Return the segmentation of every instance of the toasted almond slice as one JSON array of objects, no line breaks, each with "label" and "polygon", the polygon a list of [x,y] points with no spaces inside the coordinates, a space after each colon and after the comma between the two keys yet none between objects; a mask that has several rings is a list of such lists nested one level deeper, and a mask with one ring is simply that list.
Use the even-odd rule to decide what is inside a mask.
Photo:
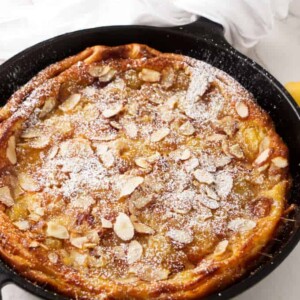
[{"label": "toasted almond slice", "polygon": [[155,281],[159,281],[168,279],[170,272],[169,270],[159,267],[147,267],[143,265],[143,266],[140,267],[139,270],[135,271],[132,269],[130,270],[133,270],[133,273],[137,274],[138,277],[142,280],[151,282]]},{"label": "toasted almond slice", "polygon": [[197,180],[201,183],[210,184],[214,182],[214,175],[209,172],[203,169],[197,169],[193,174]]},{"label": "toasted almond slice", "polygon": [[167,67],[163,69],[162,74],[162,79],[161,83],[163,87],[168,88],[169,88],[174,84],[175,78],[175,72],[173,68],[171,67]]},{"label": "toasted almond slice", "polygon": [[261,173],[264,171],[270,166],[269,163],[267,163],[257,168],[257,170],[260,174]]},{"label": "toasted almond slice", "polygon": [[265,136],[260,143],[259,148],[259,153],[260,153],[269,148],[270,148],[270,146],[271,142],[269,137],[267,136]]},{"label": "toasted almond slice", "polygon": [[[87,231],[86,236],[89,242],[94,244],[98,244],[100,240],[99,238],[98,231],[96,230],[92,230],[88,232]],[[86,243],[84,246],[87,247]]]},{"label": "toasted almond slice", "polygon": [[220,206],[220,205],[216,200],[208,198],[209,197],[201,197],[200,200],[201,203],[208,208],[214,210],[219,208]]},{"label": "toasted almond slice", "polygon": [[256,165],[260,166],[266,162],[270,156],[272,152],[272,149],[268,148],[266,149],[258,155],[258,156],[255,160],[253,164]]},{"label": "toasted almond slice", "polygon": [[99,110],[97,109],[96,105],[90,103],[86,105],[85,106],[82,112],[83,112],[84,120],[87,121],[95,121],[93,120],[99,119],[98,118],[100,114]]},{"label": "toasted almond slice", "polygon": [[119,214],[113,227],[115,233],[118,237],[124,241],[128,241],[132,239],[134,235],[134,227],[130,219],[127,215],[123,213],[119,213]]},{"label": "toasted almond slice", "polygon": [[6,152],[6,156],[8,159],[12,164],[16,164],[17,160],[16,151],[16,143],[15,136],[11,136],[8,140],[8,144]]},{"label": "toasted almond slice", "polygon": [[162,140],[168,135],[170,134],[170,129],[168,128],[162,128],[158,130],[154,132],[153,132],[150,139],[151,139],[151,142],[158,142]]},{"label": "toasted almond slice", "polygon": [[154,154],[148,157],[147,156],[147,161],[152,164],[153,164],[159,160],[161,156],[159,152],[155,152]]},{"label": "toasted almond slice", "polygon": [[126,133],[129,137],[133,139],[137,137],[138,133],[138,129],[137,125],[133,122],[131,122],[126,124],[125,123],[124,128]]},{"label": "toasted almond slice", "polygon": [[49,253],[48,256],[49,261],[54,264],[56,264],[58,262],[58,258],[59,258],[57,254],[55,253]]},{"label": "toasted almond slice", "polygon": [[33,241],[29,244],[29,248],[36,248],[40,246],[40,245],[37,241]]},{"label": "toasted almond slice", "polygon": [[55,146],[52,147],[49,152],[47,158],[51,160],[52,159],[56,156],[59,150],[59,147],[55,145]]},{"label": "toasted almond slice", "polygon": [[10,190],[8,186],[5,186],[0,188],[0,202],[7,206],[8,207],[10,207],[14,205],[14,199],[12,198]]},{"label": "toasted almond slice", "polygon": [[194,157],[195,158],[190,158],[190,159],[184,162],[184,166],[186,171],[189,172],[193,171],[193,170],[199,166],[199,161],[198,159]]},{"label": "toasted almond slice", "polygon": [[72,207],[81,208],[86,210],[87,209],[92,205],[96,202],[95,201],[94,198],[90,195],[83,193],[81,194],[80,194],[76,197],[72,198],[71,203]]},{"label": "toasted almond slice", "polygon": [[184,149],[180,155],[180,160],[186,160],[190,158],[191,156],[191,151],[189,149],[185,149],[185,151]]},{"label": "toasted almond slice", "polygon": [[231,157],[222,155],[220,156],[215,158],[214,163],[217,168],[226,166],[227,165],[231,162]]},{"label": "toasted almond slice", "polygon": [[235,232],[237,232],[244,233],[251,230],[256,227],[256,222],[252,220],[240,218],[238,218],[229,222],[228,227],[231,230]]},{"label": "toasted almond slice", "polygon": [[145,207],[150,203],[153,201],[153,197],[151,195],[147,195],[143,197],[139,197],[134,200],[134,204],[137,209],[141,209]]},{"label": "toasted almond slice", "polygon": [[227,248],[229,243],[228,240],[224,240],[220,242],[219,242],[214,251],[214,255],[219,256],[225,253],[225,252]]},{"label": "toasted almond slice", "polygon": [[120,130],[122,129],[122,125],[115,121],[111,121],[110,124],[113,128]]},{"label": "toasted almond slice", "polygon": [[230,154],[231,154],[237,158],[241,159],[245,156],[244,155],[242,148],[237,144],[235,144],[229,147],[229,149]]},{"label": "toasted almond slice", "polygon": [[282,157],[274,157],[276,158],[272,159],[272,163],[278,168],[284,168],[288,166],[288,162],[286,158]]},{"label": "toasted almond slice", "polygon": [[44,136],[41,136],[31,141],[29,145],[30,145],[31,148],[38,149],[42,149],[48,146],[50,142],[50,137],[46,135],[42,135]]},{"label": "toasted almond slice", "polygon": [[134,240],[129,243],[127,255],[127,260],[128,264],[132,264],[138,261],[141,257],[143,253],[143,248],[141,244],[138,241]]},{"label": "toasted almond slice", "polygon": [[170,237],[173,240],[180,243],[184,244],[188,244],[192,242],[193,241],[193,237],[188,231],[175,229],[170,229],[166,234],[166,236]]},{"label": "toasted almond slice", "polygon": [[146,82],[156,82],[160,81],[161,75],[160,73],[154,70],[149,69],[147,68],[143,68],[139,75],[138,75],[140,79]]},{"label": "toasted almond slice", "polygon": [[120,194],[120,198],[132,194],[135,189],[144,182],[144,178],[139,176],[127,176],[125,177],[124,178],[124,182],[122,186]]},{"label": "toasted almond slice", "polygon": [[219,142],[224,140],[225,138],[226,140],[226,135],[222,134],[213,134],[209,136],[206,139],[207,141],[212,142]]},{"label": "toasted almond slice", "polygon": [[105,109],[102,113],[102,115],[106,118],[110,118],[120,113],[123,109],[123,105],[121,104],[116,104],[115,106],[110,108],[111,109]]},{"label": "toasted almond slice", "polygon": [[30,227],[30,225],[28,221],[24,220],[20,221],[19,221],[12,223],[21,230],[24,231],[29,229]]},{"label": "toasted almond slice", "polygon": [[152,166],[148,161],[146,158],[140,157],[136,159],[135,160],[136,165],[144,169],[150,169]]},{"label": "toasted almond slice", "polygon": [[144,234],[149,234],[151,235],[155,233],[154,229],[153,229],[149,226],[145,224],[138,222],[133,222],[134,230],[135,228],[136,232]]},{"label": "toasted almond slice", "polygon": [[70,239],[70,243],[74,246],[80,249],[82,249],[84,244],[88,242],[88,238],[84,236],[82,237],[71,237]]},{"label": "toasted almond slice", "polygon": [[23,190],[31,192],[37,191],[41,188],[40,187],[38,184],[29,174],[25,173],[20,173],[19,172],[18,177],[19,184]]},{"label": "toasted almond slice", "polygon": [[80,266],[81,266],[85,265],[87,258],[87,254],[82,254],[76,251],[72,251],[71,254],[71,255],[73,258],[75,263],[79,265]]},{"label": "toasted almond slice", "polygon": [[194,134],[195,130],[194,126],[188,121],[186,122],[179,127],[179,131],[182,135],[189,136]]},{"label": "toasted almond slice", "polygon": [[101,218],[101,223],[103,228],[113,228],[113,226],[112,222],[104,218]]},{"label": "toasted almond slice", "polygon": [[210,198],[215,200],[219,200],[219,198],[215,191],[211,188],[209,186],[205,186],[204,190],[205,190],[206,195]]},{"label": "toasted almond slice", "polygon": [[48,236],[54,237],[60,239],[67,239],[69,238],[69,234],[67,228],[61,225],[54,222],[55,221],[50,221],[47,223],[47,227],[46,234]]},{"label": "toasted almond slice", "polygon": [[65,112],[71,111],[79,102],[81,98],[81,95],[79,94],[73,94],[65,100],[59,107],[59,109]]},{"label": "toasted almond slice", "polygon": [[44,216],[45,210],[45,209],[41,207],[37,207],[34,209],[34,213],[38,215],[39,216]]},{"label": "toasted almond slice", "polygon": [[238,102],[235,104],[235,108],[238,115],[243,119],[248,117],[249,115],[249,109],[247,105],[243,102]]},{"label": "toasted almond slice", "polygon": [[93,77],[98,77],[100,82],[109,82],[115,75],[117,71],[113,69],[109,66],[98,66],[92,65],[91,67],[90,65],[89,71],[90,75],[95,76]]},{"label": "toasted almond slice", "polygon": [[226,172],[220,172],[215,176],[215,180],[216,190],[217,194],[221,197],[227,197],[230,193],[233,187],[233,180],[232,175]]},{"label": "toasted almond slice", "polygon": [[50,97],[46,99],[44,104],[39,114],[39,115],[40,118],[44,118],[47,114],[51,112],[55,106],[56,102],[56,99],[54,97]]},{"label": "toasted almond slice", "polygon": [[43,135],[44,134],[42,129],[33,127],[29,127],[31,128],[28,128],[22,132],[21,137],[25,139],[37,138]]},{"label": "toasted almond slice", "polygon": [[109,168],[113,166],[115,161],[114,155],[113,154],[111,150],[107,151],[101,155],[100,156],[103,163],[106,168]]}]

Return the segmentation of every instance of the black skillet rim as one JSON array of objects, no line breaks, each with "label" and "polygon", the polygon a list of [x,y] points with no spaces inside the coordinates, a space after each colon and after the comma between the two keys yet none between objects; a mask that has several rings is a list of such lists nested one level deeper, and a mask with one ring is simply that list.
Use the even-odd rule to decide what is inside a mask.
[{"label": "black skillet rim", "polygon": [[[114,26],[86,29],[64,34],[44,41],[26,49],[13,57],[0,66],[0,73],[7,71],[12,64],[16,63],[27,55],[39,49],[51,45],[54,41],[66,39],[73,36],[79,37],[87,33],[99,32],[107,30],[136,29],[162,30],[167,34],[174,34],[174,31],[182,31],[184,34],[189,35],[193,38],[197,38],[197,30],[204,24],[206,36],[201,38],[208,43],[213,43],[215,47],[230,52],[238,58],[243,60],[259,73],[268,79],[270,83],[281,93],[285,101],[289,104],[290,108],[300,122],[300,111],[297,105],[293,99],[281,84],[275,78],[259,65],[244,55],[239,52],[227,43],[223,35],[223,29],[217,24],[200,17],[200,20],[190,24],[178,27],[161,28],[149,26],[132,25],[130,26]],[[285,244],[282,251],[276,254],[275,259],[266,263],[252,275],[252,273],[247,277],[239,281],[220,292],[214,293],[205,298],[210,300],[219,299],[229,299],[243,292],[253,286],[264,278],[280,265],[283,260],[288,256],[298,243],[300,239],[300,229],[298,225],[297,230],[291,236]],[[0,288],[9,283],[13,283],[37,296],[52,300],[65,300],[70,299],[64,296],[59,295],[52,291],[36,285],[18,274],[0,259]]]}]

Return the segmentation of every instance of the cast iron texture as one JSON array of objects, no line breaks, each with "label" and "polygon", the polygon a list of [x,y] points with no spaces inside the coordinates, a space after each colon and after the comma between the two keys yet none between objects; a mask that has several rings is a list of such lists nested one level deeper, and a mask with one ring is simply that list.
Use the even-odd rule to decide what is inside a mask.
[{"label": "cast iron texture", "polygon": [[[184,54],[207,62],[223,70],[232,76],[254,95],[258,102],[271,116],[276,125],[277,132],[281,135],[288,146],[290,151],[290,162],[293,184],[289,202],[300,205],[300,136],[299,132],[300,124],[300,118],[299,109],[291,97],[280,83],[260,66],[231,47],[225,40],[223,34],[223,28],[219,25],[203,18],[191,24],[179,27],[165,28],[142,26],[117,26],[88,29],[62,35],[38,44],[23,51],[0,66],[0,93],[1,105],[4,105],[11,94],[28,81],[38,72],[50,64],[83,50],[87,47],[99,44],[108,45],[118,45],[136,42],[146,44],[161,51]],[[210,300],[219,299],[229,299],[241,293],[265,277],[281,263],[297,244],[300,238],[300,211],[296,210],[290,217],[295,221],[285,223],[278,242],[274,242],[267,250],[270,256],[262,256],[255,268],[236,283],[221,292],[213,294],[206,298]],[[68,299],[54,293],[46,287],[36,285],[20,276],[0,260],[0,286],[13,282],[28,291],[43,298],[53,300],[63,300]]]}]

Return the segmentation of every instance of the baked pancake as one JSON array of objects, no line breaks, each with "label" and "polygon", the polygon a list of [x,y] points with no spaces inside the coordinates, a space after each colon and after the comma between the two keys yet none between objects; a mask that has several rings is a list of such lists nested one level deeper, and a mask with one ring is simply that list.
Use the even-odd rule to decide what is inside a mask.
[{"label": "baked pancake", "polygon": [[271,118],[256,103],[252,95],[230,76],[206,63],[185,56],[161,53],[144,45],[132,44],[118,47],[95,46],[46,68],[13,95],[0,112],[0,215],[0,256],[24,277],[76,299],[191,299],[203,297],[234,282],[249,270],[251,264],[274,236],[287,205],[287,195],[290,184],[287,148],[275,131]]}]

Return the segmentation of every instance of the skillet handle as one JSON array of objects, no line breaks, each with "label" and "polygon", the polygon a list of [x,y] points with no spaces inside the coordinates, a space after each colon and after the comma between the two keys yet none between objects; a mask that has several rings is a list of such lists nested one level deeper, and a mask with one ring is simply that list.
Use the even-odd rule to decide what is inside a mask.
[{"label": "skillet handle", "polygon": [[201,38],[205,38],[209,40],[213,40],[216,43],[231,47],[229,43],[226,40],[224,36],[224,29],[222,25],[212,21],[203,17],[199,17],[195,22],[181,26],[175,27],[174,29],[178,30],[182,30],[195,36],[201,36]]},{"label": "skillet handle", "polygon": [[10,277],[6,274],[1,271],[0,274],[0,300],[2,300],[2,289],[5,285],[11,281]]}]

